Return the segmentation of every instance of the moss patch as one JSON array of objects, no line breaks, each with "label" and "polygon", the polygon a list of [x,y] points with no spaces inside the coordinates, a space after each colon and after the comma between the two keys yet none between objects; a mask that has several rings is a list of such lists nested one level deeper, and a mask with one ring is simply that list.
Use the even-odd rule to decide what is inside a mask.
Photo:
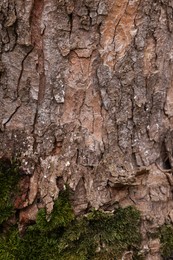
[{"label": "moss patch", "polygon": [[[140,243],[140,231],[139,233],[140,217],[139,212],[135,209],[131,207],[128,207],[124,209],[120,209],[114,214],[107,214],[103,212],[99,211],[94,211],[86,216],[76,220],[72,223],[66,231],[61,237],[59,246],[61,255],[67,257],[63,259],[115,259],[116,257],[120,257],[125,250],[136,250]],[[76,257],[80,256],[80,258]]]},{"label": "moss patch", "polygon": [[173,257],[173,226],[171,225],[165,225],[167,224],[163,225],[160,229],[160,234],[161,248],[161,252],[164,259],[169,259],[169,257]]},{"label": "moss patch", "polygon": [[17,190],[17,186],[19,179],[19,167],[16,161],[11,161],[7,159],[1,159],[0,162],[0,225],[5,221],[14,213],[13,204],[13,198]]},{"label": "moss patch", "polygon": [[101,211],[93,211],[86,215],[75,219],[68,197],[68,193],[66,191],[61,193],[58,199],[55,203],[53,212],[48,221],[46,219],[46,213],[44,209],[40,210],[35,224],[27,228],[26,234],[22,237],[18,234],[17,228],[13,229],[7,234],[1,234],[0,241],[0,259],[13,259],[20,260],[24,259],[61,260],[101,260],[103,259],[114,260],[121,256],[125,250],[130,250],[137,251],[140,244],[141,237],[140,234],[140,214],[135,208],[131,207],[118,209],[114,214],[108,214]]},{"label": "moss patch", "polygon": [[6,222],[15,212],[13,205],[13,199],[18,189],[18,184],[20,179],[19,168],[18,164],[5,159],[0,161],[0,225],[1,229],[0,238],[0,260],[22,260],[29,259],[52,260],[56,259],[61,260],[100,260],[105,259],[114,260],[122,255],[125,250],[137,250],[140,243],[140,216],[138,211],[132,207],[128,207],[123,209],[118,209],[114,214],[108,214],[101,211],[94,210],[87,215],[75,218],[69,199],[69,193],[68,189],[61,192],[58,199],[55,202],[53,211],[51,215],[47,217],[45,209],[41,209],[37,216],[36,223],[28,227],[24,236],[21,238],[17,227],[13,226],[5,231],[2,224]]},{"label": "moss patch", "polygon": [[[129,250],[137,251],[140,244],[141,237],[140,232],[140,214],[134,207],[121,208],[110,214],[100,211],[94,210],[84,216],[75,218],[69,199],[69,193],[68,189],[61,192],[58,199],[55,202],[53,211],[51,215],[47,217],[45,209],[41,209],[37,216],[36,223],[28,227],[24,236],[21,237],[16,226],[9,226],[9,219],[15,212],[13,205],[16,192],[18,192],[18,184],[20,179],[19,166],[16,162],[8,160],[0,159],[0,260],[23,260],[27,259],[48,260],[67,260],[114,260],[120,257],[124,251]],[[3,229],[7,220],[9,229]]]},{"label": "moss patch", "polygon": [[45,209],[41,209],[38,213],[37,217],[36,224],[33,228],[42,232],[50,232],[58,229],[59,228],[63,228],[69,225],[69,224],[73,219],[74,221],[74,216],[72,208],[69,201],[69,193],[68,189],[64,190],[65,191],[60,192],[58,200],[56,200],[54,204],[54,208],[52,213],[48,218],[49,221],[47,221],[46,215],[46,211]]}]

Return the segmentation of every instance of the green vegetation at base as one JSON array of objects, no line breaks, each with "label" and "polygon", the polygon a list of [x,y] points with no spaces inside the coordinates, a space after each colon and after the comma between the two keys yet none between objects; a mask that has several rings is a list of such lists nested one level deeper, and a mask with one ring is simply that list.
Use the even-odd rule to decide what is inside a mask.
[{"label": "green vegetation at base", "polygon": [[117,210],[112,214],[94,210],[86,215],[75,218],[69,199],[69,192],[68,188],[60,193],[58,198],[54,204],[54,208],[51,215],[47,216],[45,209],[40,209],[37,216],[36,223],[28,227],[24,235],[19,234],[17,226],[10,226],[9,218],[15,214],[13,204],[15,195],[18,190],[18,185],[20,178],[18,163],[4,159],[0,161],[0,260],[47,260],[114,260],[120,257],[124,251],[129,250],[137,252],[140,245],[141,236],[140,233],[140,214],[134,207],[121,208]]},{"label": "green vegetation at base", "polygon": [[160,247],[161,245],[160,251],[161,255],[164,260],[173,259],[173,225],[171,224],[164,224],[156,229],[155,232],[148,232],[148,238],[152,240],[156,239],[160,239]]},{"label": "green vegetation at base", "polygon": [[68,191],[61,192],[57,201],[55,201],[54,209],[48,221],[46,219],[46,213],[45,209],[41,209],[38,214],[35,225],[29,226],[24,236],[21,238],[17,231],[17,228],[12,227],[8,234],[1,234],[0,239],[0,259],[19,260],[29,259],[46,260],[91,260],[114,260],[121,256],[125,250],[137,250],[140,245],[141,236],[140,233],[140,214],[134,207],[121,208],[112,214],[94,210],[86,215],[75,219],[68,197]]},{"label": "green vegetation at base", "polygon": [[[126,208],[117,210],[115,214],[109,214],[99,211],[94,211],[90,213],[86,216],[76,220],[73,222],[62,236],[60,240],[59,246],[61,254],[64,257],[61,259],[96,259],[114,259],[120,256],[126,250],[135,250],[140,244],[140,231],[139,233],[140,217],[139,212],[135,209],[131,207]],[[77,258],[77,255],[81,257]]]},{"label": "green vegetation at base", "polygon": [[167,224],[163,225],[160,229],[160,236],[161,248],[161,252],[164,259],[169,259],[169,257],[173,257],[173,227],[172,225],[168,225]]},{"label": "green vegetation at base", "polygon": [[67,189],[61,192],[59,196],[58,200],[56,200],[54,204],[54,208],[49,220],[50,221],[47,221],[46,216],[46,211],[45,209],[41,209],[38,213],[36,223],[37,224],[33,226],[33,229],[38,230],[43,233],[45,232],[47,233],[58,229],[59,228],[63,228],[69,225],[72,220],[74,220],[74,216],[72,208],[69,201],[69,194],[68,187]]},{"label": "green vegetation at base", "polygon": [[0,162],[0,225],[10,217],[14,212],[12,200],[17,190],[17,186],[19,179],[19,167],[16,161],[11,161],[8,159],[1,159]]}]

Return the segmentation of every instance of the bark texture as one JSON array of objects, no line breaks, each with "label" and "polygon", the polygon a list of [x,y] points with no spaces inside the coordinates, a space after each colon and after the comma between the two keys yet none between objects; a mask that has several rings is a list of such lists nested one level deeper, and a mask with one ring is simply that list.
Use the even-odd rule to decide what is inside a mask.
[{"label": "bark texture", "polygon": [[25,194],[24,200],[17,204],[20,209],[19,217],[21,226],[34,218],[40,206],[46,206],[47,212],[51,212],[54,202],[66,182],[74,192],[72,199],[75,213],[82,214],[92,207],[112,211],[117,203],[122,206],[135,205],[142,213],[143,250],[147,252],[146,259],[161,259],[159,253],[159,241],[148,239],[147,232],[153,230],[167,221],[173,222],[173,198],[172,194],[173,182],[173,46],[173,0],[43,0],[5,0],[0,2],[0,120],[0,157],[19,157],[26,176]]}]

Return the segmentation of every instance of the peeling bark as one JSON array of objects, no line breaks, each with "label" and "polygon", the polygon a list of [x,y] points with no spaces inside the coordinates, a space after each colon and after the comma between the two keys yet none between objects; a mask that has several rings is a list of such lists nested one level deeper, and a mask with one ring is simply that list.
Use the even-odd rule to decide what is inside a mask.
[{"label": "peeling bark", "polygon": [[[92,207],[111,211],[118,202],[122,206],[134,205],[142,212],[143,220],[142,228],[144,248],[149,247],[146,259],[160,259],[159,249],[153,252],[150,248],[151,242],[147,236],[147,230],[153,230],[167,221],[173,221],[172,216],[173,207],[172,196],[172,172],[173,164],[172,145],[173,129],[172,125],[173,105],[172,85],[173,49],[173,6],[172,1],[166,0],[151,1],[129,0],[85,0],[81,1],[69,0],[26,0],[8,0],[0,2],[0,82],[1,86],[0,95],[0,127],[0,157],[16,157],[20,158],[23,170],[30,180],[28,187],[27,202],[20,211],[22,223],[34,218],[34,214],[39,206],[45,206],[49,214],[60,190],[66,182],[74,192],[73,204],[76,214],[81,214]],[[56,181],[61,179],[61,185]]]}]

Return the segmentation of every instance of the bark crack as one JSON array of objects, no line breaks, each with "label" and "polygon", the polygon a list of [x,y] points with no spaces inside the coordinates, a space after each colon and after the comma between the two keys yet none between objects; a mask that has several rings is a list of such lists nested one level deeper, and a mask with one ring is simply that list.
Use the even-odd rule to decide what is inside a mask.
[{"label": "bark crack", "polygon": [[35,0],[33,6],[33,8],[31,16],[31,37],[32,43],[38,55],[38,59],[37,61],[36,68],[39,74],[38,99],[37,104],[37,105],[35,114],[32,133],[34,133],[37,122],[39,107],[44,99],[45,93],[46,84],[46,80],[44,64],[44,56],[43,43],[43,39],[46,28],[45,24],[44,24],[42,29],[41,22],[42,14],[44,7],[44,1],[36,0]]},{"label": "bark crack", "polygon": [[21,63],[21,68],[20,73],[18,78],[17,87],[17,96],[15,100],[19,98],[19,94],[20,86],[21,81],[24,70],[24,63],[27,58],[33,50],[34,49],[32,46],[31,50],[29,50],[23,59]]},{"label": "bark crack", "polygon": [[18,110],[21,106],[21,104],[17,106],[14,111],[8,118],[3,120],[2,125],[2,129],[1,129],[3,132],[6,127],[7,123],[9,123],[13,117],[17,112]]}]

